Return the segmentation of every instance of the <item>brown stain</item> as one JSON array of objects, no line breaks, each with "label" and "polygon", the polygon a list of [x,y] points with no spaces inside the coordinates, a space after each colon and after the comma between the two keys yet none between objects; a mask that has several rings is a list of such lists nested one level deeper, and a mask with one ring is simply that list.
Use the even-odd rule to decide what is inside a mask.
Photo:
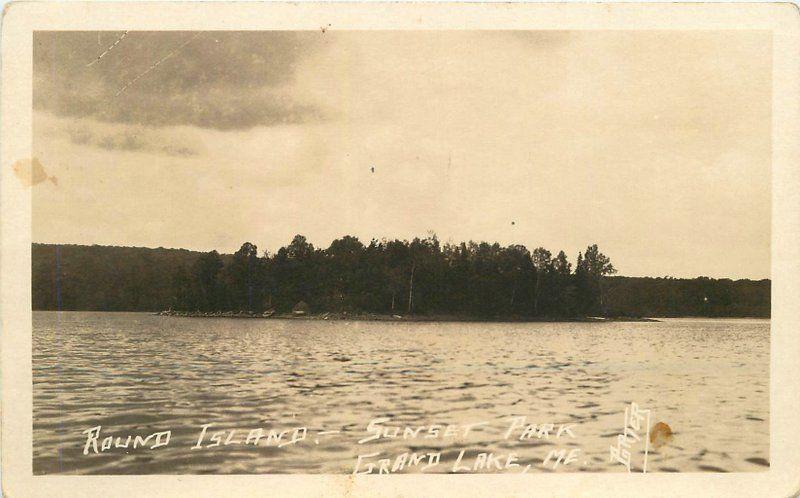
[{"label": "brown stain", "polygon": [[652,428],[650,432],[650,442],[654,449],[658,449],[670,443],[673,438],[673,432],[670,426],[663,422],[657,422]]},{"label": "brown stain", "polygon": [[43,166],[39,160],[35,157],[31,159],[25,159],[15,162],[12,166],[15,175],[21,182],[24,186],[29,187],[39,184],[49,179],[55,185],[59,184],[55,176],[48,176]]}]

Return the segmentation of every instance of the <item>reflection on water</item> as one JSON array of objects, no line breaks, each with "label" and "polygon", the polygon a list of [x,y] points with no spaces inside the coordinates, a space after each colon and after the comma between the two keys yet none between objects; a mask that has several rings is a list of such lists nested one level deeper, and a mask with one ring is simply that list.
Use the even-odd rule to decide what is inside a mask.
[{"label": "reflection on water", "polygon": [[[135,474],[160,473],[353,473],[357,455],[380,452],[383,459],[407,452],[441,452],[442,463],[431,471],[448,472],[463,449],[468,460],[483,451],[506,455],[514,451],[522,462],[541,462],[551,448],[580,448],[580,458],[556,471],[626,471],[622,465],[609,462],[609,446],[622,428],[625,405],[633,401],[653,412],[653,420],[667,422],[675,434],[670,444],[649,455],[648,471],[750,471],[767,469],[769,462],[769,320],[669,320],[659,323],[401,323],[288,320],[247,320],[162,317],[133,313],[33,312],[34,431],[33,436],[34,473]],[[202,444],[207,444],[212,431],[238,429],[242,439],[253,429],[285,431],[307,427],[308,438],[288,446],[231,444],[192,450],[204,424],[212,423]],[[391,427],[489,423],[475,428],[467,437],[384,439],[359,445],[357,441],[368,436],[367,423],[378,417],[389,418]],[[113,448],[106,453],[83,455],[87,429],[102,425],[102,436],[146,435],[171,429],[170,444],[154,450]],[[526,416],[528,423],[573,424],[574,440],[504,438],[511,417]],[[530,472],[553,470],[534,464]]]}]

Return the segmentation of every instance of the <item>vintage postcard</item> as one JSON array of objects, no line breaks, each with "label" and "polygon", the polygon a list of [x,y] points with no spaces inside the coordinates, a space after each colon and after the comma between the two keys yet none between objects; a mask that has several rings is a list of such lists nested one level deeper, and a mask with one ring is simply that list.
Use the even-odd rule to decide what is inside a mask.
[{"label": "vintage postcard", "polygon": [[39,3],[6,5],[2,34],[2,482],[6,496],[214,496],[241,495],[356,496],[789,496],[800,492],[800,399],[798,313],[800,174],[800,14],[793,4],[171,3]]}]

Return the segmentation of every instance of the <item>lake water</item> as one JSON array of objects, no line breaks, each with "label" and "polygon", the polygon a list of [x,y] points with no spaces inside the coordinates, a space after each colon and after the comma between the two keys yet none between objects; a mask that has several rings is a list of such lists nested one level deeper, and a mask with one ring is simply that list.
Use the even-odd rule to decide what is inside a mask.
[{"label": "lake water", "polygon": [[[33,312],[33,468],[35,474],[264,473],[352,473],[361,454],[361,471],[385,457],[394,465],[401,454],[438,455],[438,464],[422,469],[428,460],[396,469],[403,472],[571,472],[627,472],[623,464],[609,461],[609,449],[623,429],[625,408],[632,402],[650,411],[650,423],[663,422],[671,427],[674,437],[664,448],[648,450],[647,472],[765,471],[769,464],[769,320],[670,319],[657,323],[403,323],[289,320],[176,318],[133,313]],[[145,436],[171,430],[168,444],[152,449],[156,437],[136,449],[113,446],[101,453],[104,437]],[[373,434],[366,427],[374,418],[385,418],[384,427],[412,427],[409,435],[357,443]],[[571,463],[541,465],[550,450],[572,453]],[[91,446],[84,456],[88,429],[101,425],[97,454]],[[480,452],[492,452],[504,470],[480,465]],[[643,467],[643,444],[631,448],[633,471]],[[524,427],[507,432],[524,418],[537,427],[520,441]],[[220,441],[230,443],[209,447],[213,433],[224,429]],[[431,424],[458,427],[431,433]],[[266,435],[283,433],[280,446]],[[506,466],[510,452],[520,466]],[[211,424],[195,449],[204,424]],[[552,422],[552,433],[538,431]],[[464,425],[475,424],[465,436]]]}]

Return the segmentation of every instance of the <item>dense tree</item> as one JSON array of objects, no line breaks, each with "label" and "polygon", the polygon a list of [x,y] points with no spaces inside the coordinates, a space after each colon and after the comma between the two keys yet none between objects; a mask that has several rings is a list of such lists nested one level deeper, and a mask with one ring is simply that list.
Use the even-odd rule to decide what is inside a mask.
[{"label": "dense tree", "polygon": [[564,251],[562,249],[558,254],[553,264],[556,272],[557,273],[562,276],[569,276],[571,272],[571,266]]},{"label": "dense tree", "polygon": [[34,309],[133,311],[172,309],[194,311],[259,311],[270,309],[288,313],[300,300],[308,303],[312,311],[391,313],[502,319],[543,317],[558,318],[601,315],[616,316],[770,316],[770,281],[694,279],[612,277],[616,270],[609,259],[593,244],[579,254],[574,269],[562,250],[555,255],[541,247],[531,252],[522,245],[503,246],[484,242],[441,243],[434,234],[411,240],[372,240],[366,245],[351,235],[334,240],[327,249],[317,249],[300,234],[274,254],[259,254],[255,245],[246,242],[235,254],[200,253],[182,250],[33,244],[32,289]]},{"label": "dense tree", "polygon": [[580,312],[585,315],[596,315],[605,314],[603,281],[605,276],[617,273],[607,256],[600,252],[596,244],[587,247],[582,256],[579,252],[575,278]]},{"label": "dense tree", "polygon": [[[536,281],[534,301],[534,315],[540,315],[543,307],[540,306],[542,293],[542,289],[547,289],[548,281],[554,269],[551,252],[539,246],[533,252],[533,265],[536,271]],[[545,310],[548,307],[544,306]]]},{"label": "dense tree", "polygon": [[192,296],[191,300],[182,307],[186,308],[195,308],[202,311],[212,311],[223,306],[227,306],[227,293],[219,279],[219,275],[224,265],[220,256],[216,251],[212,251],[203,255],[197,260],[193,266],[192,271],[193,278],[190,282],[189,296]]},{"label": "dense tree", "polygon": [[224,287],[226,291],[227,305],[224,307],[239,310],[260,310],[264,301],[264,297],[267,291],[264,272],[265,260],[258,257],[257,247],[246,241],[234,255],[230,263],[225,267],[224,280]]}]

